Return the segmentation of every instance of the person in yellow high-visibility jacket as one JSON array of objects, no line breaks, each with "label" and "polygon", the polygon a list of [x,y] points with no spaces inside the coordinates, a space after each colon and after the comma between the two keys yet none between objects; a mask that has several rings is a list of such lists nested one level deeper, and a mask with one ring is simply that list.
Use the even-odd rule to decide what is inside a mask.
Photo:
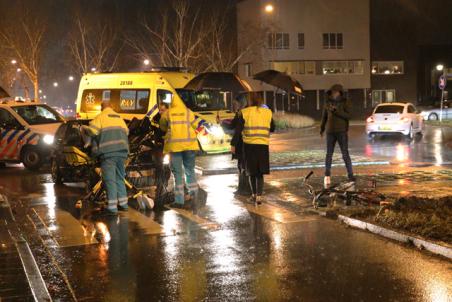
[{"label": "person in yellow high-visibility jacket", "polygon": [[92,152],[100,161],[103,181],[106,189],[108,203],[107,208],[107,213],[112,214],[116,214],[118,210],[126,211],[128,208],[128,200],[125,182],[125,162],[128,156],[129,151],[128,132],[128,128],[123,119],[111,107],[107,100],[102,103],[102,112],[94,118],[86,129],[89,135],[93,137],[92,148]]},{"label": "person in yellow high-visibility jacket", "polygon": [[163,113],[160,119],[160,128],[165,132],[164,153],[170,155],[171,169],[174,175],[175,181],[175,200],[171,205],[172,207],[189,209],[192,205],[184,200],[184,172],[185,174],[185,181],[193,202],[197,200],[198,188],[195,171],[195,162],[196,154],[199,150],[199,146],[197,138],[197,131],[202,131],[205,121],[196,117],[193,112],[185,106],[178,96],[173,96],[169,109]]},{"label": "person in yellow high-visibility jacket", "polygon": [[263,191],[264,179],[264,175],[270,173],[269,156],[269,152],[270,132],[273,132],[275,127],[272,117],[272,112],[267,106],[263,104],[263,100],[259,95],[254,95],[250,106],[241,110],[239,124],[236,131],[242,131],[245,168],[249,179],[252,192],[251,201],[257,204],[261,204]]}]

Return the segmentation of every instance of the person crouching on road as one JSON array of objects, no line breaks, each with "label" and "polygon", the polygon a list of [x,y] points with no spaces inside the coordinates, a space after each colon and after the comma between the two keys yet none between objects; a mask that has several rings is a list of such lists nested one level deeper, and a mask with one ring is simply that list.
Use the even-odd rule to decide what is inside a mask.
[{"label": "person crouching on road", "polygon": [[356,181],[353,173],[352,164],[348,148],[348,133],[350,116],[350,103],[344,96],[343,86],[336,84],[327,92],[328,98],[325,104],[322,117],[320,135],[321,133],[322,138],[325,131],[326,135],[327,150],[325,164],[325,172],[324,185],[327,189],[331,184],[331,173],[332,159],[336,143],[337,142],[341,150],[342,156],[346,166],[348,177],[350,181]]},{"label": "person crouching on road", "polygon": [[169,109],[162,114],[160,121],[160,127],[162,131],[166,132],[164,146],[164,153],[169,153],[170,157],[171,169],[174,175],[175,181],[175,200],[170,206],[176,208],[191,209],[192,206],[189,201],[185,202],[184,193],[184,173],[185,175],[185,182],[191,197],[191,201],[197,202],[198,188],[195,170],[195,162],[196,154],[199,150],[196,130],[202,128],[203,121],[195,117],[194,113],[185,106],[180,99],[173,96]]},{"label": "person crouching on road", "polygon": [[128,201],[127,192],[125,184],[125,162],[128,156],[129,149],[128,136],[128,127],[122,118],[111,107],[109,102],[104,101],[102,104],[102,112],[91,121],[88,128],[93,140],[92,152],[100,161],[103,181],[106,189],[108,202],[107,209],[107,214],[117,214],[118,210],[128,210]]},{"label": "person crouching on road", "polygon": [[240,120],[238,130],[241,131],[244,145],[245,163],[246,172],[248,176],[252,193],[250,200],[256,204],[261,204],[262,200],[264,180],[264,175],[270,174],[269,155],[269,150],[270,132],[273,132],[275,127],[272,117],[272,111],[267,106],[263,104],[263,100],[260,96],[254,95],[250,106],[241,110]]}]

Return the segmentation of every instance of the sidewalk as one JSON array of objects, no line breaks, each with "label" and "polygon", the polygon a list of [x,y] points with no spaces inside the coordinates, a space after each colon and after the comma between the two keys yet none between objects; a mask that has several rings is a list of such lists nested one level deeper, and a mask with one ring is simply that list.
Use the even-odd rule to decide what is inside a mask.
[{"label": "sidewalk", "polygon": [[0,301],[51,301],[47,288],[28,244],[23,238],[19,227],[18,227],[10,207],[7,196],[0,194]]},{"label": "sidewalk", "polygon": [[0,223],[0,243],[1,247],[0,254],[0,301],[34,301],[28,282],[19,254],[13,239],[10,235],[7,228],[6,221],[2,219]]}]

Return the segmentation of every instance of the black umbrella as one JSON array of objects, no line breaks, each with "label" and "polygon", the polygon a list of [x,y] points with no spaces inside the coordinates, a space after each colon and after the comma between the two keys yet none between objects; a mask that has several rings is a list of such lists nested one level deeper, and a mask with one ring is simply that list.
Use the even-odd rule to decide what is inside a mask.
[{"label": "black umbrella", "polygon": [[242,80],[236,75],[232,73],[226,72],[205,72],[207,73],[202,73],[193,78],[185,87],[185,89],[189,89],[197,91],[211,89],[216,89],[227,92],[232,92],[236,94],[242,92],[247,92],[252,90],[249,84]]},{"label": "black umbrella", "polygon": [[10,96],[0,85],[0,98],[3,98],[10,97]]},{"label": "black umbrella", "polygon": [[265,70],[254,75],[254,79],[263,82],[281,89],[289,93],[293,93],[301,95],[303,91],[303,89],[300,83],[285,73],[274,70]]}]

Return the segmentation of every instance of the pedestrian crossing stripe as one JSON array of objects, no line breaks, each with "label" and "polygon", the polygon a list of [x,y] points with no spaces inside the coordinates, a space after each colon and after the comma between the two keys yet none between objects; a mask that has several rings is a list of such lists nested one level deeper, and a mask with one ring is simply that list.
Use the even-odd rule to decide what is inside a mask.
[{"label": "pedestrian crossing stripe", "polygon": [[165,207],[168,209],[174,211],[185,218],[189,220],[194,222],[204,229],[215,230],[220,228],[220,225],[205,218],[195,214],[187,210],[182,209],[172,208],[168,206]]}]

